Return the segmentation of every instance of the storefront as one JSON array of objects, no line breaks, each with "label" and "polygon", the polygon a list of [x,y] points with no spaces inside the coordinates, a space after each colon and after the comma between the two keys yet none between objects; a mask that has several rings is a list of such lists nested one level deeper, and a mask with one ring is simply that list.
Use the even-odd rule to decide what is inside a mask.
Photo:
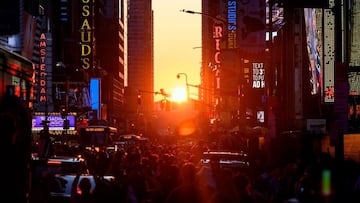
[{"label": "storefront", "polygon": [[4,95],[6,91],[17,96],[30,108],[32,108],[33,90],[33,84],[34,79],[33,75],[34,73],[33,64],[31,61],[20,55],[12,52],[0,46],[0,95]]}]

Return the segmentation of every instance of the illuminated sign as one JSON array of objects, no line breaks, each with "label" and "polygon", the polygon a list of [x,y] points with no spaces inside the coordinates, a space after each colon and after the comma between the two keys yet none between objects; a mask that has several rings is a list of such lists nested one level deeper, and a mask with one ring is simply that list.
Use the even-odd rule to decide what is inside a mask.
[{"label": "illuminated sign", "polygon": [[100,96],[100,89],[101,85],[100,80],[99,78],[91,78],[90,81],[90,91],[91,105],[91,109],[96,111],[97,115],[96,114],[97,118],[100,118],[100,103],[101,105]]},{"label": "illuminated sign", "polygon": [[219,89],[220,89],[220,75],[219,71],[220,61],[220,41],[223,35],[222,30],[223,32],[223,29],[221,25],[214,25],[214,34],[213,38],[215,39],[215,52],[214,59],[215,63],[217,66],[216,75],[215,73],[216,81],[216,88]]},{"label": "illuminated sign", "polygon": [[40,41],[39,43],[40,51],[39,78],[39,84],[40,88],[39,95],[39,102],[46,102],[47,100],[47,90],[46,63],[46,37],[45,33],[42,33],[40,36]]},{"label": "illuminated sign", "polygon": [[253,70],[253,83],[252,88],[258,89],[259,88],[265,88],[265,72],[264,63],[254,63],[252,64]]},{"label": "illuminated sign", "polygon": [[[322,41],[323,49],[323,76],[323,102],[328,103],[335,103],[335,95],[334,91],[335,83],[335,46],[336,38],[334,30],[335,30],[335,12],[332,11],[335,7],[335,0],[329,0],[329,8],[324,8],[323,15],[323,22],[319,25],[327,25],[322,27],[323,35]],[[321,27],[318,28],[321,30]]]},{"label": "illuminated sign", "polygon": [[214,56],[214,60],[216,64],[219,64],[220,62],[220,40],[223,34],[222,33],[223,29],[222,26],[218,25],[215,25],[214,28],[214,33],[215,45],[215,49],[216,51]]},{"label": "illuminated sign", "polygon": [[81,67],[84,69],[88,69],[91,67],[92,45],[92,18],[91,20],[92,14],[92,9],[91,0],[82,0],[81,13],[81,20],[80,35],[81,61]]},{"label": "illuminated sign", "polygon": [[87,128],[89,127],[85,128],[84,127],[85,131],[96,132],[102,132],[106,130],[103,128]]},{"label": "illuminated sign", "polygon": [[322,75],[323,73],[320,54],[320,50],[322,49],[321,40],[319,37],[318,33],[318,29],[316,23],[316,10],[312,8],[306,8],[305,10],[304,8],[305,23],[306,27],[305,27],[307,38],[306,36],[307,42],[307,48],[309,60],[309,68],[311,77],[310,81],[311,85],[311,94],[318,94],[323,87],[323,80]]},{"label": "illuminated sign", "polygon": [[257,111],[257,119],[260,123],[264,123],[265,121],[265,111],[261,110],[263,111]]},{"label": "illuminated sign", "polygon": [[227,48],[232,49],[230,48],[235,48],[237,47],[236,40],[237,22],[237,20],[236,1],[228,1],[228,5],[227,18],[228,25],[227,27],[228,33],[227,37],[228,41]]},{"label": "illuminated sign", "polygon": [[[64,124],[64,119],[60,116],[62,115],[49,115],[47,119],[49,122],[48,127],[49,125],[49,130],[63,130]],[[43,122],[45,119],[45,115],[34,115],[32,119],[32,130],[43,130],[44,126],[43,127]],[[68,115],[67,118],[68,121],[69,119],[69,130],[75,130],[75,115]]]}]

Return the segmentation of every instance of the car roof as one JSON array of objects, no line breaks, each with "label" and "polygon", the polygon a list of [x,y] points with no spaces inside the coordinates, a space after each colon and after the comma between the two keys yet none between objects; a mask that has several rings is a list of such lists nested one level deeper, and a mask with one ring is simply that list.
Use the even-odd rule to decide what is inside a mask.
[{"label": "car roof", "polygon": [[201,160],[201,163],[206,165],[210,163],[210,161],[218,161],[222,166],[231,167],[241,168],[245,167],[249,167],[250,164],[248,159],[248,155],[242,151],[235,151],[237,152],[231,151],[205,151],[207,152],[203,152],[203,156]]},{"label": "car roof", "polygon": [[242,151],[235,151],[237,152],[229,151],[205,151],[207,152],[203,152],[203,156],[206,157],[216,157],[223,158],[228,157],[226,158],[235,157],[239,157],[244,158],[248,157],[247,153],[246,153]]},{"label": "car roof", "polygon": [[207,154],[222,155],[244,155],[246,154],[242,151],[235,151],[237,152],[231,151],[206,151],[204,152],[203,153],[203,154]]},{"label": "car roof", "polygon": [[50,161],[57,161],[63,163],[78,163],[83,162],[86,160],[80,156],[54,156],[56,157],[52,157],[48,159],[48,163]]},{"label": "car roof", "polygon": [[32,160],[37,161],[45,161],[45,160],[49,162],[49,161],[51,162],[68,163],[77,163],[84,162],[85,160],[81,155],[71,156],[61,155],[59,156],[57,155],[46,158],[47,157],[40,157],[36,154],[33,154],[32,156]]}]

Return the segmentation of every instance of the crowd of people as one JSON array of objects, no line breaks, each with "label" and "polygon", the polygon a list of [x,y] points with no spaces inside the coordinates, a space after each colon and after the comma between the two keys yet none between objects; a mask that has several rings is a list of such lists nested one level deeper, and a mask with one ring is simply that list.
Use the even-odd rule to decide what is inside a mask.
[{"label": "crowd of people", "polygon": [[[237,169],[225,167],[220,167],[219,163],[215,161],[207,165],[201,164],[200,160],[203,152],[209,150],[209,146],[204,141],[199,141],[193,144],[163,143],[156,143],[150,142],[139,145],[129,145],[111,154],[104,151],[87,154],[88,166],[96,181],[96,188],[91,191],[91,182],[82,178],[79,185],[81,190],[80,195],[76,188],[78,178],[74,184],[70,203],[89,202],[115,202],[138,203],[175,203],[179,202],[208,203],[236,202],[245,203],[283,203],[290,202],[317,203],[337,202],[340,198],[346,202],[358,202],[360,198],[360,188],[356,186],[356,178],[360,174],[359,167],[355,164],[347,166],[345,171],[337,171],[333,159],[325,154],[311,161],[299,159],[290,160],[285,163],[277,164],[260,157],[253,156],[249,169]],[[332,173],[330,182],[326,185],[323,175],[326,171]],[[113,182],[101,178],[109,174],[115,177]],[[340,176],[344,178],[346,174],[346,179],[339,181]],[[336,192],[340,192],[341,196],[336,196]],[[334,184],[342,184],[341,188]],[[345,174],[337,177],[341,172]]]},{"label": "crowd of people", "polygon": [[[150,141],[146,143],[130,145],[110,154],[105,151],[84,154],[87,160],[90,173],[94,176],[96,183],[95,190],[91,189],[92,182],[85,178],[80,180],[80,172],[74,180],[70,199],[71,203],[101,202],[150,203],[174,203],[178,202],[197,203],[218,203],[222,202],[259,203],[283,203],[287,202],[316,203],[360,202],[360,168],[358,164],[352,161],[341,161],[334,159],[327,154],[313,154],[311,158],[299,157],[281,161],[281,163],[269,159],[271,151],[250,151],[251,162],[248,170],[237,170],[221,167],[218,162],[212,162],[208,165],[202,165],[200,161],[203,152],[210,149],[216,149],[216,146],[210,145],[203,141],[199,141],[192,144],[166,143],[159,143]],[[3,201],[39,203],[51,202],[48,184],[49,176],[37,181],[37,190],[29,183],[35,183],[27,176],[30,169],[31,125],[30,113],[14,95],[5,95],[0,101],[1,148],[4,162],[3,173],[4,186],[1,191],[0,197]],[[112,175],[115,180],[109,181],[102,177],[108,174]],[[76,186],[79,181],[80,191]]]}]

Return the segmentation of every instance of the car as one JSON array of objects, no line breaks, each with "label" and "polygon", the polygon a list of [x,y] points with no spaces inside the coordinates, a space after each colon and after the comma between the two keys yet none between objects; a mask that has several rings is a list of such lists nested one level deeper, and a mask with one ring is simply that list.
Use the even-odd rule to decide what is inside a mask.
[{"label": "car", "polygon": [[[50,196],[50,202],[55,203],[61,202],[62,203],[70,202],[72,185],[75,178],[76,178],[77,174],[69,174],[65,175],[61,174],[56,174],[51,178],[49,186]],[[91,186],[91,191],[93,192],[96,186],[96,181],[94,176],[90,174],[81,174],[79,178],[78,186],[77,190],[79,193],[79,184],[82,178],[87,178],[90,180]],[[110,182],[114,181],[114,176],[104,176],[101,181],[106,181]]]},{"label": "car", "polygon": [[[80,175],[79,184],[81,179],[86,178],[90,180],[92,186],[92,190],[94,190],[96,185],[95,177],[89,173],[86,159],[79,155],[77,156],[54,156],[47,158],[41,158],[34,154],[33,153],[31,165],[32,169],[32,187],[36,192],[38,188],[41,188],[41,182],[46,182],[46,188],[49,193],[50,197],[50,202],[55,203],[63,203],[70,202],[72,184],[77,175]],[[102,180],[110,181],[110,182],[114,180],[114,177],[110,175],[102,176]]]},{"label": "car", "polygon": [[117,139],[115,140],[114,141],[114,145],[119,146],[129,145],[140,144],[145,143],[149,141],[149,138],[134,134],[125,134],[123,135],[119,135]]},{"label": "car", "polygon": [[89,172],[87,168],[87,163],[85,159],[85,158],[80,155],[72,156],[54,156],[47,158],[38,157],[36,154],[33,154],[31,163],[32,165],[32,169],[33,175],[38,176],[42,174],[47,173],[50,175],[61,174],[68,174],[87,173]]},{"label": "car", "polygon": [[234,151],[204,151],[200,163],[203,165],[208,165],[213,162],[215,162],[219,164],[222,168],[243,169],[248,169],[250,166],[250,162],[247,153],[240,151],[232,152]]}]

